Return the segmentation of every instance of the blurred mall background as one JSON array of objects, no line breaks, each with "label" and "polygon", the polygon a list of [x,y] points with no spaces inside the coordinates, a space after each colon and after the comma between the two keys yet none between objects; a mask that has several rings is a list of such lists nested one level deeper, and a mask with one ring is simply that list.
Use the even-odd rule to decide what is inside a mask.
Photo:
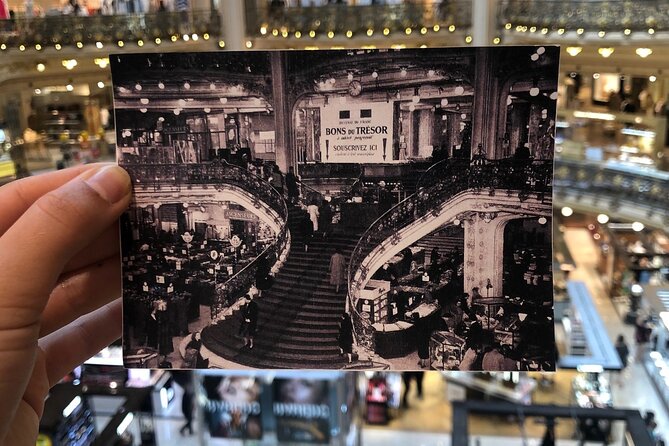
[{"label": "blurred mall background", "polygon": [[[669,7],[664,0],[609,1],[477,0],[412,1],[236,0],[0,0],[0,183],[79,163],[113,159],[115,140],[109,54],[133,52],[218,51],[253,49],[409,48],[475,45],[561,45],[554,192],[554,274],[556,335],[560,352],[559,371],[553,374],[527,373],[473,374],[430,371],[419,377],[379,371],[372,373],[250,373],[241,377],[211,372],[195,375],[143,370],[126,370],[120,367],[120,347],[112,346],[71,374],[48,398],[41,444],[331,444],[465,445],[588,444],[655,445],[669,437],[669,237],[669,176],[667,119],[669,108]],[[287,381],[296,383],[285,392],[298,392],[300,384],[322,392],[294,414],[282,403],[301,403],[284,392]],[[195,404],[193,430],[183,429],[189,398],[182,404],[183,391],[206,404]],[[630,351],[627,368],[618,358],[620,334]],[[237,385],[246,398],[225,400]],[[210,403],[217,400],[236,402],[230,406]],[[417,382],[422,379],[422,395],[418,395]],[[216,428],[212,419],[227,420]]]}]

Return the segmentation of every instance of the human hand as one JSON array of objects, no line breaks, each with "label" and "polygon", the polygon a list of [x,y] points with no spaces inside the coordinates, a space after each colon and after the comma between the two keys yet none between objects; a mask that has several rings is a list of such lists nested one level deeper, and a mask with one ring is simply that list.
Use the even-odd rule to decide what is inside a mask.
[{"label": "human hand", "polygon": [[120,297],[121,291],[118,228],[117,219],[130,203],[131,182],[124,170],[115,165],[93,164],[27,178],[10,183],[0,188],[0,257],[2,263],[0,277],[0,444],[35,445],[45,399],[50,388],[75,367],[120,337],[122,324]]}]

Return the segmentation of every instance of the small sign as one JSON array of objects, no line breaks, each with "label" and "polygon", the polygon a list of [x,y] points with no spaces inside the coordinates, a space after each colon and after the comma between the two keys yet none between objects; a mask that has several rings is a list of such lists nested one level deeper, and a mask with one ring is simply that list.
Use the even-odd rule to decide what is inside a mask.
[{"label": "small sign", "polygon": [[156,283],[163,284],[165,283],[165,277],[161,275],[157,275],[159,276],[156,276]]},{"label": "small sign", "polygon": [[235,235],[231,237],[230,240],[231,245],[235,248],[237,248],[242,244],[242,240],[236,235]]},{"label": "small sign", "polygon": [[176,264],[176,270],[181,270],[182,268],[182,266],[181,261],[177,261]]},{"label": "small sign", "polygon": [[254,222],[258,220],[257,216],[251,212],[247,211],[244,211],[228,209],[224,211],[224,217],[228,219],[235,220],[251,221]]}]

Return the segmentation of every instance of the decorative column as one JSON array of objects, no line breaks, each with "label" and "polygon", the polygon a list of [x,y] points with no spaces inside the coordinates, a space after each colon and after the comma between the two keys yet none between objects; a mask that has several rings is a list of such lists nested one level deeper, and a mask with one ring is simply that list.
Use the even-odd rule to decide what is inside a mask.
[{"label": "decorative column", "polygon": [[463,216],[465,237],[464,260],[464,292],[471,293],[472,287],[479,287],[479,291],[484,297],[488,295],[486,286],[489,280],[492,287],[489,292],[490,297],[500,296],[502,292],[503,274],[504,229],[506,225],[514,216],[505,215],[501,216],[496,212],[473,212],[468,215]]},{"label": "decorative column", "polygon": [[245,34],[245,23],[246,25],[244,0],[225,0],[225,7],[220,7],[222,28],[226,45],[226,49],[237,51],[244,50]]},{"label": "decorative column", "polygon": [[472,155],[476,154],[479,143],[481,143],[489,159],[496,159],[497,133],[497,119],[499,111],[499,80],[495,72],[496,61],[492,56],[492,51],[487,48],[478,48],[476,51],[474,85],[474,93],[472,115],[472,126],[471,151]]},{"label": "decorative column", "polygon": [[496,2],[493,0],[472,0],[472,44],[475,46],[489,46],[492,42],[492,34],[495,30]]},{"label": "decorative column", "polygon": [[289,166],[293,166],[295,163],[292,144],[293,122],[291,114],[293,101],[286,89],[287,85],[285,55],[279,52],[271,52],[272,88],[272,94],[274,111],[275,127],[275,144],[276,162],[283,173],[287,172]]}]

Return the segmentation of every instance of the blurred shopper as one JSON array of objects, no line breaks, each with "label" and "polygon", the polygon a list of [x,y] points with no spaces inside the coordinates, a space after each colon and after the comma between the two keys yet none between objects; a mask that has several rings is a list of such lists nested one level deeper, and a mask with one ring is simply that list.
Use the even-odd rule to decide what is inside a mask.
[{"label": "blurred shopper", "polygon": [[332,222],[332,208],[330,204],[327,200],[324,200],[321,205],[319,209],[319,228],[323,238],[325,238],[329,235]]},{"label": "blurred shopper", "polygon": [[621,362],[621,367],[620,371],[617,375],[617,380],[619,385],[622,385],[623,381],[622,376],[627,367],[630,353],[629,348],[622,334],[617,337],[615,345],[616,350]]},{"label": "blurred shopper", "polygon": [[335,286],[336,293],[339,293],[340,287],[345,284],[346,280],[346,264],[345,259],[341,251],[341,248],[337,247],[334,254],[331,256],[330,265],[330,284]]},{"label": "blurred shopper", "polygon": [[424,372],[420,371],[414,372],[403,372],[402,377],[404,385],[404,391],[402,399],[402,407],[407,408],[408,406],[408,396],[411,386],[411,382],[416,381],[417,398],[422,400],[423,396],[423,386]]},{"label": "blurred shopper", "polygon": [[319,229],[319,218],[320,214],[319,209],[315,201],[311,201],[307,208],[307,211],[309,215],[310,220],[312,223],[313,233],[316,233]]},{"label": "blurred shopper", "polygon": [[300,179],[295,175],[292,165],[285,177],[286,188],[287,188],[288,199],[291,204],[297,204],[299,196],[299,188],[298,184]]},{"label": "blurred shopper", "polygon": [[302,217],[299,226],[303,237],[304,251],[308,253],[309,246],[313,238],[313,225],[308,213],[302,214]]},{"label": "blurred shopper", "polygon": [[284,177],[278,166],[274,165],[271,178],[271,182],[273,187],[283,196],[284,192]]},{"label": "blurred shopper", "polygon": [[244,347],[247,347],[252,350],[254,346],[254,338],[257,330],[258,310],[258,305],[248,294],[246,298],[246,303],[242,310],[242,335],[244,342]]},{"label": "blurred shopper", "polygon": [[350,316],[346,313],[343,313],[340,319],[339,324],[339,330],[337,338],[338,343],[340,352],[340,355],[347,355],[348,364],[352,362],[353,328]]}]

